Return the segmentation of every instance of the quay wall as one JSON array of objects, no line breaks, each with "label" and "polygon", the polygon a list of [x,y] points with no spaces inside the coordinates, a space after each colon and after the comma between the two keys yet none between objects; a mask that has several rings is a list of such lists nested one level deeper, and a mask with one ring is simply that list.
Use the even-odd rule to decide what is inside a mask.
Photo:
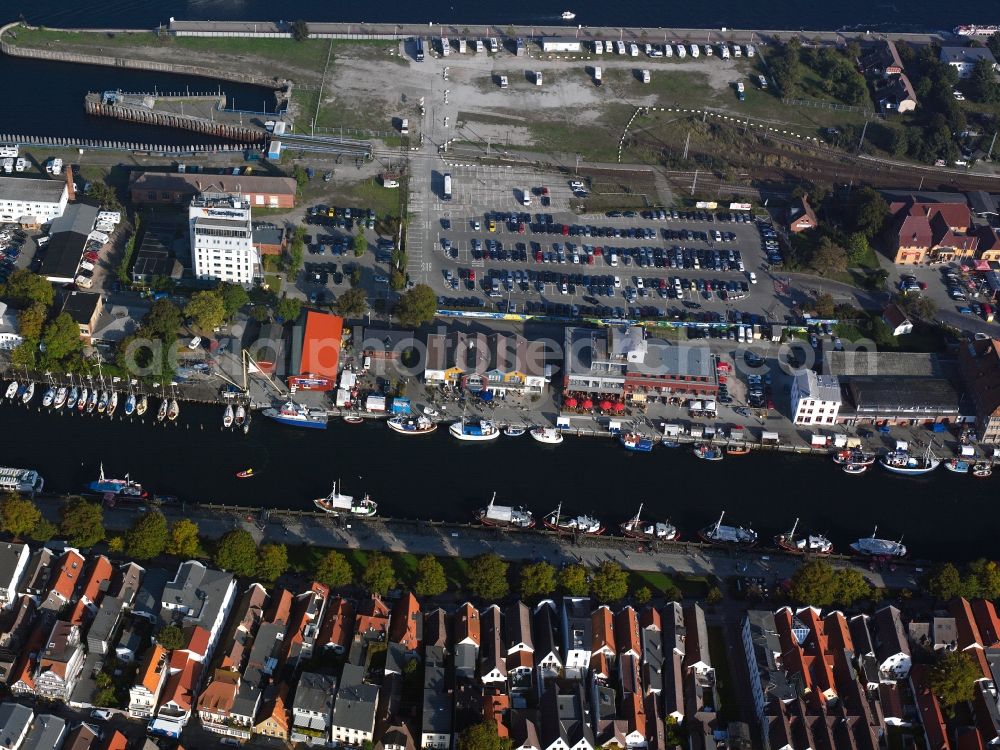
[{"label": "quay wall", "polygon": [[143,108],[103,103],[98,95],[89,95],[85,100],[85,109],[88,115],[109,117],[143,125],[184,129],[207,135],[233,140],[254,142],[260,147],[266,135],[264,131],[256,128],[214,121],[192,116],[156,111]]}]

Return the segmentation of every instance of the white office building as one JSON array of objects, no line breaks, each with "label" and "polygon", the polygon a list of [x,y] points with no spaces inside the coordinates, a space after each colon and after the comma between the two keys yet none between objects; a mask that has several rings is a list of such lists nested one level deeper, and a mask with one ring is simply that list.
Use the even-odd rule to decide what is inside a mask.
[{"label": "white office building", "polygon": [[189,210],[189,225],[194,275],[200,279],[214,279],[249,286],[261,275],[259,252],[253,246],[250,203],[241,196],[221,193],[203,193],[192,200]]},{"label": "white office building", "polygon": [[842,401],[839,382],[836,376],[820,375],[811,370],[803,370],[794,377],[791,390],[791,408],[794,423],[800,425],[835,425]]},{"label": "white office building", "polygon": [[13,177],[0,177],[0,222],[45,225],[64,213],[68,200],[68,187],[66,181],[59,179],[33,179]]}]

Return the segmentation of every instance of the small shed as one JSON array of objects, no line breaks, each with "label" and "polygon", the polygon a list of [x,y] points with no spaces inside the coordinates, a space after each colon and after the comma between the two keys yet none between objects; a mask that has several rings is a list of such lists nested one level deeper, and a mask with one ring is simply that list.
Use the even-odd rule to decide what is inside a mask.
[{"label": "small shed", "polygon": [[763,431],[761,434],[761,441],[762,445],[767,445],[776,446],[780,444],[780,438],[777,432],[767,431]]}]

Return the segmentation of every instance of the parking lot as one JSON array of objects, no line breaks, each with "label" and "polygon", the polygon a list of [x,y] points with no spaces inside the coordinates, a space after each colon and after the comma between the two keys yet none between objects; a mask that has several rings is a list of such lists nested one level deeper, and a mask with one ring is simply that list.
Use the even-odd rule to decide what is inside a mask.
[{"label": "parking lot", "polygon": [[891,279],[898,291],[906,295],[922,295],[932,300],[937,307],[936,318],[965,332],[997,335],[996,311],[998,306],[993,300],[993,293],[983,273],[978,273],[956,262],[929,266],[899,267]]}]

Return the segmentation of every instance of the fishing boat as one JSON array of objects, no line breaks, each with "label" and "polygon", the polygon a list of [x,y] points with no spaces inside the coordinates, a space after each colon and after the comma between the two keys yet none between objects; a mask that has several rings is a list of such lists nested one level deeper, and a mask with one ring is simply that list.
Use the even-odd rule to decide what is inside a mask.
[{"label": "fishing boat", "polygon": [[42,402],[42,406],[47,408],[53,405],[55,394],[55,388],[51,386],[47,388],[43,395]]},{"label": "fishing boat", "polygon": [[241,404],[239,404],[236,409],[234,417],[234,422],[237,427],[242,427],[246,420],[246,408]]},{"label": "fishing boat", "polygon": [[264,416],[285,425],[315,429],[327,429],[327,413],[323,410],[311,410],[290,400],[279,407],[270,407],[261,411]]},{"label": "fishing boat", "polygon": [[110,391],[110,397],[108,403],[107,409],[107,413],[109,417],[113,416],[118,404],[119,400],[119,394],[115,391]]},{"label": "fishing boat", "polygon": [[571,11],[565,11],[561,14],[561,18],[568,21],[576,19],[576,14]]},{"label": "fishing boat", "polygon": [[163,422],[166,417],[168,411],[169,405],[169,401],[167,398],[163,398],[156,417],[158,422],[159,421]]},{"label": "fishing boat", "polygon": [[89,398],[89,389],[85,386],[82,390],[76,406],[78,411],[83,412],[87,405]]},{"label": "fishing boat", "polygon": [[859,475],[864,473],[868,470],[869,466],[865,464],[856,464],[851,463],[843,465],[843,472],[852,475]]},{"label": "fishing boat", "polygon": [[561,501],[556,509],[544,518],[543,523],[547,528],[557,531],[566,531],[591,535],[599,535],[604,533],[605,529],[602,523],[593,516],[581,515],[574,517],[562,517],[561,512]]},{"label": "fishing boat", "polygon": [[377,505],[367,494],[362,500],[356,500],[351,496],[342,494],[338,491],[337,482],[334,482],[332,490],[326,497],[314,499],[314,505],[325,512],[335,514],[346,514],[365,517],[374,516],[377,512]]},{"label": "fishing boat", "polygon": [[850,545],[851,549],[855,552],[862,555],[878,557],[904,557],[907,553],[907,549],[902,543],[902,538],[898,541],[877,538],[877,525],[871,536],[859,539]]},{"label": "fishing boat", "polygon": [[248,434],[250,427],[252,417],[252,413],[249,409],[245,413],[245,420],[242,426],[242,428],[244,435]]},{"label": "fishing boat", "polygon": [[528,430],[523,426],[507,425],[503,430],[504,435],[508,437],[519,437],[524,435]]},{"label": "fishing boat", "polygon": [[971,469],[971,464],[963,459],[957,458],[953,458],[942,463],[948,471],[959,474],[968,474]]},{"label": "fishing boat", "polygon": [[387,421],[389,428],[398,433],[406,435],[413,435],[428,434],[433,432],[437,429],[437,425],[428,418],[424,416],[407,416],[401,415],[392,418]]},{"label": "fishing boat", "polygon": [[637,433],[632,432],[623,434],[619,438],[619,442],[625,449],[630,451],[647,453],[652,451],[654,444],[652,440]]},{"label": "fishing boat", "polygon": [[35,385],[33,382],[29,382],[22,396],[22,402],[27,405],[32,399],[35,393]]},{"label": "fishing boat", "polygon": [[833,544],[828,538],[819,534],[808,534],[800,537],[796,536],[799,519],[796,518],[791,530],[776,537],[775,542],[778,547],[787,551],[795,553],[830,554],[833,550]]},{"label": "fishing boat", "polygon": [[107,496],[137,500],[146,498],[149,494],[140,484],[131,480],[127,473],[124,479],[110,479],[105,476],[102,463],[101,462],[99,478],[95,481],[89,483],[87,488],[92,492]]},{"label": "fishing boat", "polygon": [[930,444],[923,456],[915,456],[909,453],[905,442],[899,441],[896,449],[885,454],[880,461],[883,468],[893,473],[910,476],[917,476],[927,474],[934,470],[940,465],[941,461],[931,453]]},{"label": "fishing boat", "polygon": [[18,390],[18,383],[16,380],[11,382],[8,386],[6,390],[5,395],[8,400],[14,399]]},{"label": "fishing boat", "polygon": [[463,417],[460,421],[453,423],[449,428],[450,434],[457,439],[463,441],[490,441],[496,439],[500,434],[499,430],[491,420],[469,420]]},{"label": "fishing boat", "polygon": [[53,403],[54,409],[61,409],[65,405],[68,394],[68,390],[66,386],[60,386],[56,391]]},{"label": "fishing boat", "polygon": [[36,470],[10,467],[0,467],[0,489],[33,495],[37,492],[41,492],[44,486],[44,480]]},{"label": "fishing boat", "polygon": [[103,413],[106,411],[108,403],[110,399],[110,394],[106,391],[102,391],[100,394],[97,405],[97,409],[98,413]]},{"label": "fishing boat", "polygon": [[142,395],[138,400],[138,402],[136,405],[136,414],[139,416],[143,416],[146,412],[148,408],[148,398],[146,395]]},{"label": "fishing boat", "polygon": [[493,527],[519,529],[531,529],[535,524],[533,513],[521,506],[516,507],[499,505],[495,504],[496,493],[494,492],[490,502],[486,507],[477,511],[476,517],[483,525]]},{"label": "fishing boat", "polygon": [[227,405],[224,411],[223,422],[223,428],[231,428],[233,424],[234,420],[234,411],[231,404]]},{"label": "fishing boat", "polygon": [[364,418],[359,415],[355,414],[347,414],[343,416],[343,421],[348,424],[353,425],[358,425],[364,423]]},{"label": "fishing boat", "polygon": [[175,421],[179,414],[179,405],[177,399],[173,398],[170,403],[167,413],[167,419],[170,421]]},{"label": "fishing boat", "polygon": [[860,447],[836,452],[832,457],[834,463],[841,465],[851,464],[868,466],[874,464],[877,459],[877,455],[873,453],[862,451]]},{"label": "fishing boat", "polygon": [[253,468],[249,468],[247,469],[236,473],[236,477],[241,479],[250,478],[256,475]]},{"label": "fishing boat", "polygon": [[637,514],[632,518],[620,524],[620,528],[625,537],[654,541],[676,541],[679,537],[679,533],[676,527],[670,523],[662,522],[648,523],[641,520],[643,504],[640,504]]},{"label": "fishing boat", "polygon": [[529,431],[531,438],[536,441],[545,444],[559,444],[563,441],[564,437],[562,433],[559,429],[550,427],[537,427]]},{"label": "fishing boat", "polygon": [[75,386],[73,386],[68,395],[66,405],[67,409],[72,410],[76,405],[79,399],[79,389]]},{"label": "fishing boat", "polygon": [[972,471],[973,476],[977,478],[986,478],[992,475],[992,467],[987,463],[980,462],[974,465]]},{"label": "fishing boat", "polygon": [[726,455],[737,456],[746,455],[750,453],[750,447],[744,444],[735,445],[733,444],[726,445]]},{"label": "fishing boat", "polygon": [[724,454],[721,448],[707,443],[700,443],[692,449],[693,454],[700,459],[710,461],[719,461],[724,458]]},{"label": "fishing boat", "polygon": [[137,403],[135,393],[129,393],[124,406],[124,412],[126,416],[131,416],[135,412]]},{"label": "fishing boat", "polygon": [[93,413],[97,407],[99,398],[99,394],[96,388],[91,391],[89,398],[87,401],[86,409],[87,413]]},{"label": "fishing boat", "polygon": [[728,546],[750,547],[756,544],[758,537],[757,533],[751,527],[723,525],[724,510],[716,523],[699,531],[699,537],[707,543]]}]

